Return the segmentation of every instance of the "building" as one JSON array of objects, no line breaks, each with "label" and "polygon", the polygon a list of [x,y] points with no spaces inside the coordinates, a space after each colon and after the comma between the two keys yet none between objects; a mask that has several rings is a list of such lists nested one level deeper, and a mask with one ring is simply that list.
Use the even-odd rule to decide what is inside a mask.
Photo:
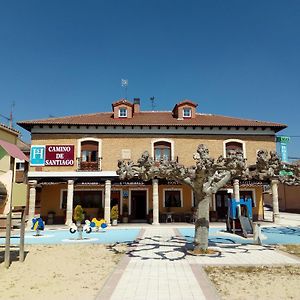
[{"label": "building", "polygon": [[[49,216],[54,217],[54,223],[71,223],[73,208],[78,204],[82,204],[87,217],[104,217],[110,221],[110,208],[113,203],[118,203],[121,216],[123,212],[123,206],[127,203],[130,222],[142,222],[150,218],[153,209],[154,191],[158,190],[159,212],[160,218],[153,223],[165,221],[166,213],[173,212],[172,219],[179,221],[188,220],[193,208],[193,193],[189,187],[161,180],[150,182],[130,181],[121,183],[116,174],[118,159],[131,159],[135,162],[146,149],[157,160],[163,158],[177,161],[186,166],[194,165],[193,154],[200,143],[207,144],[212,157],[225,156],[229,149],[241,149],[249,164],[255,164],[257,149],[275,150],[275,134],[287,126],[282,124],[208,114],[197,113],[197,104],[188,99],[176,104],[172,111],[142,111],[140,107],[140,99],[136,98],[132,103],[125,99],[112,103],[112,112],[106,112],[37,120],[21,121],[19,125],[31,132],[32,138],[30,167],[28,172],[30,191],[29,211],[31,218],[36,212],[47,220]],[[238,188],[242,197],[251,197],[253,201],[254,219],[263,219],[262,183],[248,182],[235,182],[220,191],[211,199],[211,219],[224,219],[227,211],[227,200]]]},{"label": "building", "polygon": [[18,162],[23,162],[24,168],[28,159],[24,153],[18,147],[21,143],[25,145],[19,138],[20,133],[16,130],[8,127],[3,124],[0,124],[0,214],[5,215],[9,212],[10,208],[10,203],[12,199],[12,206],[25,206],[27,197],[27,186],[26,179],[23,172],[19,179],[16,181],[16,167]]}]

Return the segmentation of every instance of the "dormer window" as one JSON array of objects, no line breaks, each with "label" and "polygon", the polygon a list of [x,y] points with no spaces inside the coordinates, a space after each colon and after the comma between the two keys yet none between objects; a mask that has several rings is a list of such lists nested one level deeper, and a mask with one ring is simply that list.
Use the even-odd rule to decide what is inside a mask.
[{"label": "dormer window", "polygon": [[122,107],[120,108],[119,109],[119,117],[122,118],[126,118],[127,116],[127,108]]},{"label": "dormer window", "polygon": [[181,102],[176,104],[172,111],[173,115],[173,117],[177,119],[177,120],[190,119],[194,119],[196,116],[196,110],[197,104],[189,100],[184,100]]},{"label": "dormer window", "polygon": [[116,119],[121,118],[125,118],[129,119],[133,117],[133,112],[135,106],[135,112],[138,113],[139,111],[139,99],[135,99],[135,104],[130,103],[128,100],[124,99],[121,99],[117,101],[113,103],[112,102],[113,114],[113,118]]},{"label": "dormer window", "polygon": [[187,107],[183,108],[183,117],[186,118],[191,118],[192,114],[191,108],[190,107]]}]

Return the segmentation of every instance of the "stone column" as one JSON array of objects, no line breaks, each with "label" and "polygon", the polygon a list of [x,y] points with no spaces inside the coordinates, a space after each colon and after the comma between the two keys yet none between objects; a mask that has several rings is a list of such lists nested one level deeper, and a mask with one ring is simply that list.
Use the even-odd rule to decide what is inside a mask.
[{"label": "stone column", "polygon": [[276,224],[278,224],[280,220],[279,208],[278,191],[278,180],[276,179],[272,179],[271,182],[272,197],[273,203],[273,222]]},{"label": "stone column", "polygon": [[67,196],[66,216],[66,220],[65,224],[69,226],[73,223],[73,204],[74,186],[74,180],[68,180],[67,183],[68,183]]},{"label": "stone column", "polygon": [[152,180],[153,188],[153,221],[152,225],[159,225],[159,202],[158,185],[158,179],[154,179]]},{"label": "stone column", "polygon": [[214,192],[212,195],[212,211],[216,211],[216,195]]},{"label": "stone column", "polygon": [[239,185],[239,180],[235,179],[233,182],[233,195],[235,200],[240,200],[240,196]]},{"label": "stone column", "polygon": [[110,180],[106,180],[105,183],[105,195],[104,212],[104,218],[106,221],[109,226],[111,224],[110,215],[111,207],[110,209],[111,197],[111,182]]},{"label": "stone column", "polygon": [[36,195],[36,191],[37,181],[35,180],[30,180],[29,182],[28,180],[29,188],[29,203],[28,218],[27,227],[30,228],[32,227],[32,219],[34,218],[35,214]]}]

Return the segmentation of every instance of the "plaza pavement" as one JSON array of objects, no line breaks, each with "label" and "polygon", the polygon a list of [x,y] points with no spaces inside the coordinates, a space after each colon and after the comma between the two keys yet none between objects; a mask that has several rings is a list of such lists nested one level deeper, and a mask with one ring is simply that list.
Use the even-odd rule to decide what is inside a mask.
[{"label": "plaza pavement", "polygon": [[[107,281],[96,299],[127,300],[141,300],[145,299],[158,300],[195,299],[199,300],[204,299],[219,299],[216,291],[203,270],[203,266],[212,265],[230,265],[234,266],[241,265],[246,266],[253,265],[267,265],[300,264],[300,259],[296,257],[277,250],[270,246],[230,244],[214,244],[213,247],[221,252],[215,257],[201,256],[194,256],[187,254],[186,241],[180,234],[177,228],[187,226],[176,224],[162,224],[158,226],[144,225],[142,227],[140,235],[135,243],[129,245],[129,249],[119,264],[117,268]],[[288,214],[282,220],[281,225],[300,225],[300,216]],[[270,225],[275,226],[271,222]]]}]

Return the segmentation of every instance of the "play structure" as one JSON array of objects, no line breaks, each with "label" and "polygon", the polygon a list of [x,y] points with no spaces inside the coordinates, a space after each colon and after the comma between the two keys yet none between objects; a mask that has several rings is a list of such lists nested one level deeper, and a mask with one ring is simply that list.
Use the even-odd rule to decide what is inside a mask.
[{"label": "play structure", "polygon": [[33,218],[32,221],[32,227],[31,229],[36,231],[36,235],[34,236],[41,236],[40,231],[43,231],[44,229],[44,223],[42,219],[43,218],[38,217],[37,218]]},{"label": "play structure", "polygon": [[241,199],[237,200],[233,199],[228,199],[228,203],[227,224],[227,231],[230,232],[234,233],[234,234],[239,232],[246,238],[253,235],[252,211],[252,200],[253,199],[250,198],[246,199]]},{"label": "play structure", "polygon": [[90,224],[90,227],[94,229],[95,231],[99,231],[101,227],[101,231],[105,231],[107,226],[107,224],[105,219],[101,219],[99,220],[95,218],[93,218]]}]

